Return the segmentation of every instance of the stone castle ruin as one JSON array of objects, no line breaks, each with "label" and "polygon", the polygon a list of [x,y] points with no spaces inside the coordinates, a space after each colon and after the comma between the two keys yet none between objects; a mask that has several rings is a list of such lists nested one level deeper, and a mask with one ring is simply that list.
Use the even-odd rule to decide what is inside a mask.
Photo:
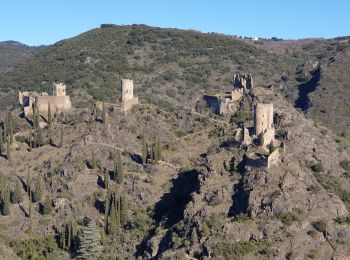
[{"label": "stone castle ruin", "polygon": [[237,103],[243,96],[244,94],[248,94],[253,88],[253,80],[251,74],[244,74],[240,75],[234,74],[233,77],[233,89],[223,94],[211,95],[206,94],[203,98],[214,113],[219,114],[224,114],[231,113],[235,112]]},{"label": "stone castle ruin", "polygon": [[66,110],[70,109],[72,107],[71,103],[70,98],[66,93],[66,85],[61,83],[53,83],[52,88],[52,96],[49,96],[47,92],[42,92],[40,93],[35,91],[31,91],[19,92],[19,102],[23,109],[24,115],[27,117],[33,115],[34,107],[38,108],[40,114],[45,116],[47,114],[49,103],[52,112],[55,113]]},{"label": "stone castle ruin", "polygon": [[133,92],[133,80],[127,79],[122,79],[121,82],[121,94],[120,103],[123,111],[125,111],[130,110],[133,106],[138,104],[139,102],[139,101],[138,97],[134,97]]},{"label": "stone castle ruin", "polygon": [[275,139],[275,129],[273,126],[273,104],[263,103],[258,103],[255,108],[254,124],[255,132],[255,137],[258,138],[260,146],[254,151],[250,153],[247,157],[247,165],[252,167],[265,168],[269,168],[273,165],[277,163],[279,158],[279,153],[277,141]]}]

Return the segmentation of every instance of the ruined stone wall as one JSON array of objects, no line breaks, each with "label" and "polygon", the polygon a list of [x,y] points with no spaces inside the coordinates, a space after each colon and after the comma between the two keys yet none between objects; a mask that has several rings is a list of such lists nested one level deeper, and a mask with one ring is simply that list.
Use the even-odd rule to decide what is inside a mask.
[{"label": "ruined stone wall", "polygon": [[204,97],[203,97],[207,104],[213,112],[213,113],[220,114],[220,100],[219,96],[211,95],[204,95]]},{"label": "ruined stone wall", "polygon": [[271,153],[268,157],[267,166],[267,168],[269,168],[273,165],[278,163],[279,157],[279,150],[277,149]]},{"label": "ruined stone wall", "polygon": [[48,110],[48,104],[50,104],[51,112],[54,113],[59,111],[66,110],[71,108],[71,104],[70,97],[68,96],[38,96],[35,101],[39,110],[41,115],[46,115]]},{"label": "ruined stone wall", "polygon": [[124,101],[132,100],[134,98],[133,93],[133,80],[127,79],[122,79],[121,84],[121,102],[126,102]]},{"label": "ruined stone wall", "polygon": [[260,141],[261,146],[265,147],[264,148],[268,146],[272,142],[275,140],[275,129],[273,128],[267,128],[263,133],[261,138]]},{"label": "ruined stone wall", "polygon": [[236,88],[243,88],[244,90],[248,90],[253,89],[253,79],[251,75],[249,74],[245,74],[237,75],[239,74],[234,74],[233,77],[233,86]]},{"label": "ruined stone wall", "polygon": [[261,133],[265,132],[265,130],[272,127],[273,121],[273,104],[259,103],[256,105],[255,112],[255,134],[258,135]]},{"label": "ruined stone wall", "polygon": [[52,88],[53,86],[53,96],[66,96],[66,85],[62,83],[57,83],[59,84],[53,83]]}]

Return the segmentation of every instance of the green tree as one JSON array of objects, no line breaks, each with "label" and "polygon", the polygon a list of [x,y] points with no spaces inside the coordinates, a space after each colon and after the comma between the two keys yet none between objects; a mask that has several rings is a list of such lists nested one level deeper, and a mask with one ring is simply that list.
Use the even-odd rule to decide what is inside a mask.
[{"label": "green tree", "polygon": [[156,149],[155,147],[156,152],[155,156],[156,162],[157,162],[162,159],[162,152],[160,139],[161,138],[157,137],[156,142]]},{"label": "green tree", "polygon": [[8,136],[7,143],[7,152],[6,150],[7,154],[7,160],[10,160],[11,158],[11,150],[10,143],[10,139]]},{"label": "green tree", "polygon": [[142,162],[143,164],[147,164],[148,151],[147,146],[147,142],[144,134],[143,133],[142,140]]},{"label": "green tree", "polygon": [[69,220],[63,224],[60,234],[61,247],[65,250],[69,250],[72,251],[76,248],[77,238],[77,231],[76,222],[73,220]]},{"label": "green tree", "polygon": [[30,170],[30,166],[28,162],[27,169],[26,184],[26,191],[29,197],[31,196],[31,181]]},{"label": "green tree", "polygon": [[35,183],[35,189],[33,193],[32,192],[33,196],[33,201],[35,202],[39,202],[42,198],[43,194],[43,190],[42,183],[39,177],[37,177]]},{"label": "green tree", "polygon": [[33,197],[32,199],[32,195],[30,192],[29,196],[29,200],[28,213],[28,217],[31,218],[32,218],[32,214],[33,208],[32,207],[32,203]]},{"label": "green tree", "polygon": [[36,139],[37,141],[36,146],[39,147],[43,146],[44,144],[43,136],[42,131],[40,127],[38,127],[36,133],[37,138]]},{"label": "green tree", "polygon": [[47,215],[51,213],[53,209],[53,207],[52,198],[48,195],[46,195],[44,200],[42,204],[41,205],[41,213],[45,215]]},{"label": "green tree", "polygon": [[122,160],[121,155],[122,154],[118,153],[117,164],[117,169],[116,180],[118,184],[122,184],[124,177],[124,173]]},{"label": "green tree", "polygon": [[1,198],[1,211],[2,215],[10,215],[10,192],[8,187],[6,186],[7,187],[3,187]]},{"label": "green tree", "polygon": [[0,154],[1,156],[4,148],[2,147],[4,146],[3,133],[2,129],[0,129]]},{"label": "green tree", "polygon": [[60,131],[60,147],[63,147],[64,139],[64,133],[63,124],[61,124]]},{"label": "green tree", "polygon": [[103,168],[100,170],[103,171],[104,177],[104,183],[105,189],[108,189],[110,180],[109,173],[107,169]]},{"label": "green tree", "polygon": [[8,129],[9,133],[8,132],[9,136],[10,144],[12,144],[14,140],[13,135],[14,128],[13,127],[13,120],[11,111],[9,111],[7,118]]},{"label": "green tree", "polygon": [[30,128],[29,132],[28,141],[28,150],[31,151],[33,147],[33,140],[32,135],[32,131]]},{"label": "green tree", "polygon": [[107,122],[107,114],[105,102],[103,102],[102,113],[102,118],[103,124],[106,124]]},{"label": "green tree", "polygon": [[21,186],[19,182],[20,181],[16,181],[15,188],[13,192],[11,194],[11,202],[14,204],[21,203],[23,200],[23,196]]},{"label": "green tree", "polygon": [[101,254],[103,247],[101,244],[101,237],[99,229],[93,221],[89,219],[84,220],[85,224],[85,225],[82,229],[82,230],[81,234],[77,237],[79,237],[79,247],[77,252],[78,254],[77,258],[80,259],[98,259]]},{"label": "green tree", "polygon": [[50,103],[48,103],[48,118],[47,122],[48,128],[51,128],[52,122],[52,116]]}]

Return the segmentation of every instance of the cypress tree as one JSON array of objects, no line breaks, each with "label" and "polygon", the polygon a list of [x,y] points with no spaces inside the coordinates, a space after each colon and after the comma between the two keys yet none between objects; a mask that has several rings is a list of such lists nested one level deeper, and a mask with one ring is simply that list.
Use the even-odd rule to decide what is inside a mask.
[{"label": "cypress tree", "polygon": [[43,146],[44,143],[43,138],[42,131],[40,127],[37,128],[37,134],[36,132],[37,138],[37,147],[39,147]]},{"label": "cypress tree", "polygon": [[48,128],[48,134],[47,132],[48,136],[48,140],[47,143],[50,145],[52,145],[52,139],[51,128],[52,127]]},{"label": "cypress tree", "polygon": [[10,110],[8,114],[8,118],[7,120],[8,126],[9,136],[10,144],[12,144],[14,139],[13,136],[13,120],[11,111]]},{"label": "cypress tree", "polygon": [[2,155],[4,142],[3,139],[3,132],[1,128],[0,131],[0,155]]},{"label": "cypress tree", "polygon": [[14,190],[11,194],[11,202],[15,204],[17,203],[21,203],[23,200],[23,198],[22,189],[21,189],[19,181],[16,181],[15,189]]},{"label": "cypress tree", "polygon": [[29,197],[29,202],[28,217],[31,218],[32,218],[32,195],[30,192]]},{"label": "cypress tree", "polygon": [[53,208],[52,204],[52,200],[50,196],[48,195],[46,195],[44,200],[42,204],[41,205],[41,213],[45,215],[49,214],[51,213]]},{"label": "cypress tree", "polygon": [[50,103],[48,103],[48,118],[47,122],[48,128],[51,128],[52,122],[52,116]]},{"label": "cypress tree", "polygon": [[120,205],[120,222],[122,226],[126,224],[127,220],[127,204],[125,198],[125,196],[120,195],[119,197],[120,203],[119,201]]},{"label": "cypress tree", "polygon": [[118,184],[122,184],[124,176],[123,164],[122,161],[121,155],[122,154],[118,153],[117,166],[117,171],[116,180]]},{"label": "cypress tree", "polygon": [[109,185],[110,177],[109,179],[109,174],[107,169],[102,168],[101,171],[103,171],[104,175],[104,183],[105,189],[108,189]]},{"label": "cypress tree", "polygon": [[33,193],[33,201],[35,202],[39,202],[42,198],[43,194],[43,190],[42,183],[39,177],[37,177],[35,183],[35,189]]},{"label": "cypress tree", "polygon": [[30,173],[30,169],[29,162],[27,168],[26,184],[26,190],[29,197],[30,199],[31,197],[31,180]]},{"label": "cypress tree", "polygon": [[147,147],[147,143],[144,133],[142,137],[142,142],[143,146],[142,149],[142,162],[144,165],[147,164],[148,151]]},{"label": "cypress tree", "polygon": [[157,136],[156,143],[156,157],[155,155],[156,159],[156,163],[157,162],[162,159],[162,155],[161,146],[160,138],[158,137]]},{"label": "cypress tree", "polygon": [[29,145],[28,150],[31,151],[32,150],[33,144],[32,134],[32,130],[30,128],[28,139],[28,147]]},{"label": "cypress tree", "polygon": [[77,259],[98,259],[101,254],[103,247],[101,244],[101,237],[100,232],[95,223],[91,220],[87,219],[85,225],[85,226],[82,230],[81,234],[79,236],[79,242],[80,240],[79,247],[77,252],[78,254]]},{"label": "cypress tree", "polygon": [[102,118],[103,124],[106,124],[107,122],[107,114],[105,102],[103,102],[102,113]]},{"label": "cypress tree", "polygon": [[6,150],[7,154],[7,160],[10,160],[11,158],[11,152],[10,141],[10,137],[8,137],[7,142],[7,152]]},{"label": "cypress tree", "polygon": [[110,208],[110,199],[111,193],[109,189],[108,191],[105,198],[104,207],[104,218],[105,228],[105,232],[108,232],[108,225],[109,221],[108,220]]},{"label": "cypress tree", "polygon": [[1,211],[2,215],[10,215],[10,192],[8,187],[4,187],[4,191],[2,192],[1,201]]},{"label": "cypress tree", "polygon": [[149,152],[149,159],[151,164],[155,163],[154,162],[154,147],[153,143],[150,147]]},{"label": "cypress tree", "polygon": [[60,131],[60,147],[63,147],[63,144],[64,140],[63,142],[64,135],[63,128],[63,124],[61,124]]}]

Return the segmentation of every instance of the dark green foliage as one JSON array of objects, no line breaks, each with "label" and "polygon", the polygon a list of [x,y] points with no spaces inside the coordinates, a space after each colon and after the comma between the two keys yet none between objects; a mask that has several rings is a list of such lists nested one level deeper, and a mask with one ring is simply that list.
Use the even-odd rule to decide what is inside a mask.
[{"label": "dark green foliage", "polygon": [[61,124],[60,131],[60,142],[59,146],[62,147],[63,147],[64,141],[64,133],[63,124]]},{"label": "dark green foliage", "polygon": [[48,117],[47,124],[48,128],[51,128],[52,122],[52,116],[50,103],[48,103]]},{"label": "dark green foliage", "polygon": [[44,143],[42,131],[40,127],[39,126],[36,130],[36,147],[40,147],[44,145]]},{"label": "dark green foliage", "polygon": [[318,231],[321,232],[325,232],[327,228],[327,223],[325,221],[321,220],[317,221],[313,223],[312,222],[312,226]]},{"label": "dark green foliage", "polygon": [[10,191],[8,187],[5,182],[5,186],[2,187],[1,194],[0,202],[1,210],[1,214],[4,215],[10,215]]},{"label": "dark green foliage", "polygon": [[155,161],[157,162],[162,159],[162,151],[160,139],[159,137],[156,138],[155,147]]},{"label": "dark green foliage", "polygon": [[74,220],[70,220],[66,222],[65,222],[62,227],[60,233],[60,245],[62,249],[70,251],[75,251],[77,248],[77,236],[78,232],[76,223]]},{"label": "dark green foliage", "polygon": [[237,125],[244,123],[248,121],[252,120],[252,115],[251,111],[247,110],[237,110],[234,115],[231,116],[230,121],[231,123],[235,123]]},{"label": "dark green foliage", "polygon": [[38,178],[37,176],[34,187],[35,189],[36,190],[32,191],[33,199],[34,202],[38,202],[41,201],[43,195],[43,191],[42,182],[39,176]]},{"label": "dark green foliage", "polygon": [[314,172],[319,173],[324,172],[325,169],[324,168],[322,164],[321,163],[317,163],[313,165],[312,164],[311,168]]},{"label": "dark green foliage", "polygon": [[78,254],[77,259],[97,259],[100,255],[102,251],[103,247],[101,244],[101,237],[100,232],[95,223],[91,220],[87,219],[84,227],[82,227],[82,231],[80,235],[78,236],[79,242],[79,246],[77,252]]},{"label": "dark green foliage", "polygon": [[15,188],[13,192],[12,190],[11,197],[11,202],[15,204],[17,203],[21,203],[23,201],[23,197],[22,188],[19,182],[20,181],[16,181]]},{"label": "dark green foliage", "polygon": [[11,148],[10,143],[10,139],[8,136],[7,143],[7,147],[6,151],[7,155],[6,154],[7,160],[9,160],[11,159]]},{"label": "dark green foliage", "polygon": [[14,240],[10,242],[10,246],[18,256],[22,259],[38,260],[51,259],[58,259],[57,256],[59,253],[56,241],[54,236],[39,237],[35,237],[30,239],[24,240]]},{"label": "dark green foliage", "polygon": [[108,191],[105,201],[105,229],[106,233],[111,234],[115,234],[119,232],[122,226],[126,223],[127,219],[127,204],[125,200],[125,197],[120,194],[119,192],[115,191]]},{"label": "dark green foliage", "polygon": [[107,169],[103,168],[104,169],[100,169],[103,171],[104,179],[104,185],[105,189],[108,189],[109,188],[110,178],[109,173]]},{"label": "dark green foliage", "polygon": [[120,153],[118,153],[117,160],[117,165],[116,180],[118,184],[122,184],[124,177],[124,171],[123,167],[122,158]]},{"label": "dark green foliage", "polygon": [[338,178],[334,176],[328,174],[324,174],[319,173],[315,174],[316,179],[321,185],[324,188],[328,191],[335,193],[344,203],[347,207],[349,210],[350,206],[350,192],[342,188],[342,181]]},{"label": "dark green foliage", "polygon": [[348,160],[342,160],[339,164],[346,172],[350,172],[350,161]]},{"label": "dark green foliage", "polygon": [[223,257],[225,259],[234,259],[238,257],[244,256],[257,250],[258,248],[257,242],[250,240],[251,241],[243,242],[239,242],[231,244],[229,243],[219,243],[215,244],[214,249],[214,258],[219,258],[219,256]]},{"label": "dark green foliage", "polygon": [[2,129],[0,127],[0,154],[1,156],[4,149],[4,146],[3,133]]},{"label": "dark green foliage", "polygon": [[107,122],[107,112],[105,102],[103,102],[102,113],[102,120],[103,124],[106,124]]},{"label": "dark green foliage", "polygon": [[143,164],[147,164],[148,151],[146,138],[144,134],[142,136],[142,160]]},{"label": "dark green foliage", "polygon": [[31,151],[33,147],[33,142],[32,131],[30,128],[29,132],[28,141],[28,150]]},{"label": "dark green foliage", "polygon": [[53,209],[53,203],[52,199],[50,195],[46,195],[44,200],[41,204],[40,207],[40,211],[42,214],[47,215],[51,213]]}]

